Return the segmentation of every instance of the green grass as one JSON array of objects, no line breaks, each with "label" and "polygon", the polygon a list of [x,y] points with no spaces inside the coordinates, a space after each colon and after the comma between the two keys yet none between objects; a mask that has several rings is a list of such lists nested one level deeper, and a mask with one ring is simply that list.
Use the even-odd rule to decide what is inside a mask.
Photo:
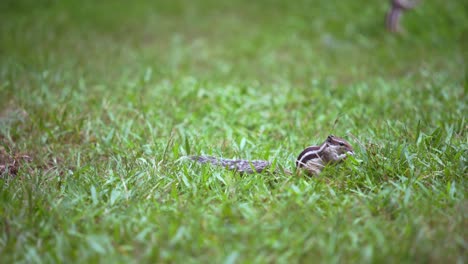
[{"label": "green grass", "polygon": [[[3,173],[0,183],[0,255],[3,263],[100,262],[111,263],[198,262],[231,263],[300,262],[339,263],[465,263],[468,244],[467,164],[467,92],[466,50],[468,19],[463,1],[426,1],[403,17],[404,33],[392,36],[382,27],[387,1],[371,1],[364,5],[358,1],[242,1],[140,1],[135,5],[124,1],[5,1],[0,2],[0,165],[14,165],[18,173]],[[356,157],[315,177],[264,174],[246,175],[184,161],[181,156],[197,154],[270,160],[292,171],[296,155],[306,146],[322,142],[329,133],[348,139],[356,149]]]}]

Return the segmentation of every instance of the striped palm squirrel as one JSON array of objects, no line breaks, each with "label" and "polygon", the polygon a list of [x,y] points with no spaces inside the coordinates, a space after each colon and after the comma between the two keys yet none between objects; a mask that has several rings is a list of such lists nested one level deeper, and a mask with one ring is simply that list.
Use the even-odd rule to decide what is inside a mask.
[{"label": "striped palm squirrel", "polygon": [[[355,155],[352,146],[344,139],[331,135],[330,134],[323,143],[317,146],[310,146],[304,149],[299,155],[296,160],[296,169],[304,169],[309,175],[316,175],[321,172],[325,165],[333,163],[338,163],[347,157],[347,155]],[[250,160],[227,159],[209,156],[189,156],[190,159],[202,163],[209,163],[214,165],[223,167],[243,173],[263,172],[271,166],[271,162],[264,160],[256,160],[248,161]]]}]

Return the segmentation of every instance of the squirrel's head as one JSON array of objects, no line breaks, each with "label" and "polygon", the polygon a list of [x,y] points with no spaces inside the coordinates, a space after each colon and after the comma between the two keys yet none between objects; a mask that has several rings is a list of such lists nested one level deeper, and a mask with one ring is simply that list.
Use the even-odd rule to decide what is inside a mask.
[{"label": "squirrel's head", "polygon": [[339,154],[345,154],[354,155],[354,151],[351,145],[345,140],[341,138],[337,137],[333,135],[329,135],[327,138],[325,144],[326,142],[327,146],[333,149]]}]

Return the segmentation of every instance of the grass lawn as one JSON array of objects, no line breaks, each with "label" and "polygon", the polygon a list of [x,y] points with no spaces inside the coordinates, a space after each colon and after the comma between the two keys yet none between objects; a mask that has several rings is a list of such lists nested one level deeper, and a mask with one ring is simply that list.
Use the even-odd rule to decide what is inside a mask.
[{"label": "grass lawn", "polygon": [[[403,15],[401,34],[391,34],[383,28],[388,1],[285,1],[277,0],[121,1],[2,0],[0,6],[0,254],[2,263],[306,263],[466,263],[468,247],[467,152],[467,69],[468,17],[464,1],[426,1]],[[322,142],[330,133],[347,139],[355,148],[356,156],[337,166],[328,166],[318,177],[294,176],[281,173],[245,175],[184,160],[184,155],[211,155],[229,158],[265,159],[293,171],[295,158],[306,146]]]}]

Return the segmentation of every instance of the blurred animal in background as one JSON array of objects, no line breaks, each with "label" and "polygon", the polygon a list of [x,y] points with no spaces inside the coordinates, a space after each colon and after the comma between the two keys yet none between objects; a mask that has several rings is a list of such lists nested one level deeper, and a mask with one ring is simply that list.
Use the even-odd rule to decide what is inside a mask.
[{"label": "blurred animal in background", "polygon": [[414,8],[420,1],[418,0],[390,0],[391,6],[389,11],[386,16],[386,25],[387,29],[391,32],[399,32],[401,31],[400,20],[403,13],[403,12]]}]

